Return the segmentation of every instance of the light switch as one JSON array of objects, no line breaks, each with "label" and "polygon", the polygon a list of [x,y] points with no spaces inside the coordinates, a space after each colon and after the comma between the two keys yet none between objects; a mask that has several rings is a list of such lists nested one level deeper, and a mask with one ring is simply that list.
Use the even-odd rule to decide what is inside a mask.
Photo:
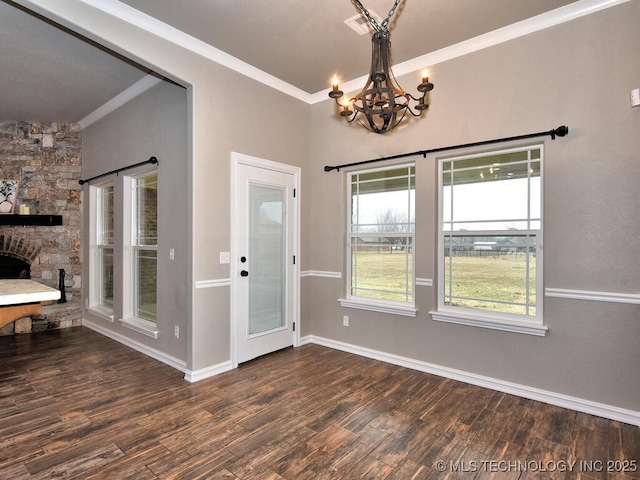
[{"label": "light switch", "polygon": [[230,252],[220,252],[219,255],[219,263],[222,264],[229,264],[230,262]]}]

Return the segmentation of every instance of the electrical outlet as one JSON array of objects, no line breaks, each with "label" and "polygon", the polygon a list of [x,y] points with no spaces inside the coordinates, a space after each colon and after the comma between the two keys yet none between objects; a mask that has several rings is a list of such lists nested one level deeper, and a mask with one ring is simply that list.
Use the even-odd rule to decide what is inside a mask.
[{"label": "electrical outlet", "polygon": [[174,325],[174,336],[175,338],[179,338],[179,327],[178,325]]},{"label": "electrical outlet", "polygon": [[219,263],[222,264],[229,264],[230,262],[230,252],[219,252]]},{"label": "electrical outlet", "polygon": [[170,248],[169,251],[169,259],[171,260],[175,260],[175,252],[174,248]]},{"label": "electrical outlet", "polygon": [[349,317],[345,315],[344,317],[343,315],[343,326],[348,327],[349,325]]}]

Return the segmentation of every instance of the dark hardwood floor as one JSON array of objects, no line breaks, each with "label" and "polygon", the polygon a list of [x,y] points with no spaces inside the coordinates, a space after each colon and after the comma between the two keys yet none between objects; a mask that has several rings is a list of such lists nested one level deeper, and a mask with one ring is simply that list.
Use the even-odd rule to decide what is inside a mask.
[{"label": "dark hardwood floor", "polygon": [[85,328],[81,327],[0,339],[0,478],[4,480],[64,478],[101,479],[351,479],[504,478],[621,479],[640,478],[640,428],[445,379],[315,345],[281,351],[250,362],[233,371],[191,385],[183,380],[182,373]]}]

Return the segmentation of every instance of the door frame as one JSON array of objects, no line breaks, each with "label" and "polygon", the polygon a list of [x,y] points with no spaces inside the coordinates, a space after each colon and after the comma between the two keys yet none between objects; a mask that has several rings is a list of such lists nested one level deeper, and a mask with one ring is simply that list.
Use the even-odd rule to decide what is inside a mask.
[{"label": "door frame", "polygon": [[296,323],[293,334],[293,347],[298,347],[300,343],[300,213],[300,182],[301,168],[232,151],[230,159],[231,164],[230,207],[230,223],[231,227],[230,244],[230,332],[230,352],[231,368],[238,368],[237,348],[236,299],[237,291],[238,273],[240,269],[239,254],[237,245],[239,226],[239,217],[236,213],[238,196],[237,182],[239,165],[243,165],[293,175],[296,200],[293,204],[294,211],[289,213],[293,219],[293,243],[292,247],[296,260],[292,267],[291,291],[293,307],[291,320]]}]

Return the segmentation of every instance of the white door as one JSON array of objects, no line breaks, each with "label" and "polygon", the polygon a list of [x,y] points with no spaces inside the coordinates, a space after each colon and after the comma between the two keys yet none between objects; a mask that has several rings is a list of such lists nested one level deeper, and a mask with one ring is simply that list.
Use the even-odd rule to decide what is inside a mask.
[{"label": "white door", "polygon": [[234,176],[233,243],[233,258],[231,264],[232,294],[232,350],[236,353],[234,364],[241,363],[274,351],[297,344],[295,328],[297,317],[298,272],[296,254],[298,244],[296,190],[299,172],[297,168],[233,153],[232,158]]}]

